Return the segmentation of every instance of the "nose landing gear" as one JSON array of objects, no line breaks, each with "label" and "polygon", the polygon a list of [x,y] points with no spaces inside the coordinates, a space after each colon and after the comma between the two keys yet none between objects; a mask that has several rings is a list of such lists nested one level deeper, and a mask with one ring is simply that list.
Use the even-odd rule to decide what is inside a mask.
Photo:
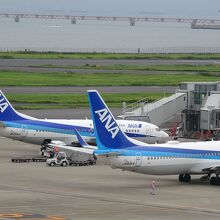
[{"label": "nose landing gear", "polygon": [[191,175],[189,174],[180,174],[179,177],[179,181],[182,182],[186,182],[187,183],[191,181]]}]

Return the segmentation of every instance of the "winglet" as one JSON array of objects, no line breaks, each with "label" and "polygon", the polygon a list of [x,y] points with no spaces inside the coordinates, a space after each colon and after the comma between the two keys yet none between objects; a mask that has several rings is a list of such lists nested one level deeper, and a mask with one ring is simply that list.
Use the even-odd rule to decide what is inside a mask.
[{"label": "winglet", "polygon": [[85,148],[89,146],[82,137],[76,129],[75,128],[75,133],[79,142],[80,145]]},{"label": "winglet", "polygon": [[79,134],[79,133],[75,128],[75,133],[79,142],[80,146],[84,148],[91,149],[97,150],[96,149],[98,148],[96,146],[92,146],[86,143],[86,142],[83,137]]}]

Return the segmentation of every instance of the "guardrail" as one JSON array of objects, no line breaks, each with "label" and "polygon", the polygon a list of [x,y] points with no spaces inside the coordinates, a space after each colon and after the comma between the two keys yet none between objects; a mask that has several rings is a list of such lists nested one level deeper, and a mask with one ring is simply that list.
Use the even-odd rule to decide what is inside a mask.
[{"label": "guardrail", "polygon": [[187,23],[197,22],[204,23],[211,23],[220,22],[220,20],[216,18],[205,18],[175,17],[154,16],[110,16],[90,15],[86,15],[58,14],[40,14],[22,13],[18,13],[6,12],[0,11],[0,17],[7,18],[19,18],[50,19],[68,19],[87,20],[108,21],[130,21],[128,20],[147,22],[166,22]]},{"label": "guardrail", "polygon": [[148,103],[148,98],[146,98],[148,97],[144,98],[138,101],[128,105],[124,107],[123,111],[125,114],[129,112],[130,112],[130,113],[135,111],[136,109],[140,108],[144,105]]}]

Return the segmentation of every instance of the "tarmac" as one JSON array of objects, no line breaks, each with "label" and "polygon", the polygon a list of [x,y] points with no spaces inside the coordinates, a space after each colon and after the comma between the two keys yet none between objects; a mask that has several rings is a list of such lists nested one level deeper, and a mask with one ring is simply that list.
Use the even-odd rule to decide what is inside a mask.
[{"label": "tarmac", "polygon": [[[27,115],[41,119],[47,118],[48,119],[87,119],[85,118],[91,119],[91,115],[90,110],[89,108],[78,108],[74,109],[54,109],[36,110],[19,110],[19,112],[20,112]],[[114,116],[116,117],[120,115],[122,115],[122,108],[111,108],[111,110]]]},{"label": "tarmac", "polygon": [[185,60],[147,59],[129,59],[125,60],[121,59],[76,59],[0,59],[0,70],[9,71],[22,71],[36,73],[43,72],[52,73],[56,72],[79,73],[83,74],[102,73],[113,73],[117,74],[121,73],[132,74],[189,74],[194,74],[197,72],[189,71],[159,71],[137,70],[103,70],[98,68],[92,69],[86,69],[82,67],[89,66],[100,66],[123,65],[145,66],[150,65],[185,65],[183,64],[192,65],[203,65],[212,64],[216,65],[219,64],[219,60]]},{"label": "tarmac", "polygon": [[45,65],[66,66],[74,66],[95,65],[103,66],[120,65],[132,65],[130,66],[136,65],[140,66],[151,65],[161,65],[165,64],[170,65],[181,65],[185,64],[192,65],[200,65],[215,64],[219,64],[220,62],[218,59],[198,60],[184,60],[156,59],[27,59],[11,59],[3,58],[5,59],[0,59],[0,68],[7,67],[39,67]]},{"label": "tarmac", "polygon": [[[71,220],[92,219],[135,219],[139,220],[146,219],[157,220],[161,219],[168,220],[180,219],[195,220],[220,219],[219,186],[212,186],[207,182],[201,182],[198,176],[192,176],[192,182],[188,184],[179,183],[177,176],[155,176],[145,175],[113,169],[106,165],[99,162],[96,166],[73,167],[49,167],[44,163],[12,163],[10,160],[11,156],[39,154],[39,146],[23,143],[0,137],[0,219],[3,214],[24,213],[28,214],[53,216]],[[150,195],[150,185],[153,179],[156,183],[156,195]]]}]

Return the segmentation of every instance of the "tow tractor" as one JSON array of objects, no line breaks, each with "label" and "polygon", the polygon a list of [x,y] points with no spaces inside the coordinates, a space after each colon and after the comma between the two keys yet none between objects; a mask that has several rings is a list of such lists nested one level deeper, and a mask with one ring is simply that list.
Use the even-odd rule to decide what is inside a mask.
[{"label": "tow tractor", "polygon": [[69,163],[67,159],[66,154],[65,152],[59,152],[55,154],[54,157],[55,158],[50,158],[46,160],[46,163],[50,166],[54,166],[56,165],[61,166],[65,166],[69,165]]}]

